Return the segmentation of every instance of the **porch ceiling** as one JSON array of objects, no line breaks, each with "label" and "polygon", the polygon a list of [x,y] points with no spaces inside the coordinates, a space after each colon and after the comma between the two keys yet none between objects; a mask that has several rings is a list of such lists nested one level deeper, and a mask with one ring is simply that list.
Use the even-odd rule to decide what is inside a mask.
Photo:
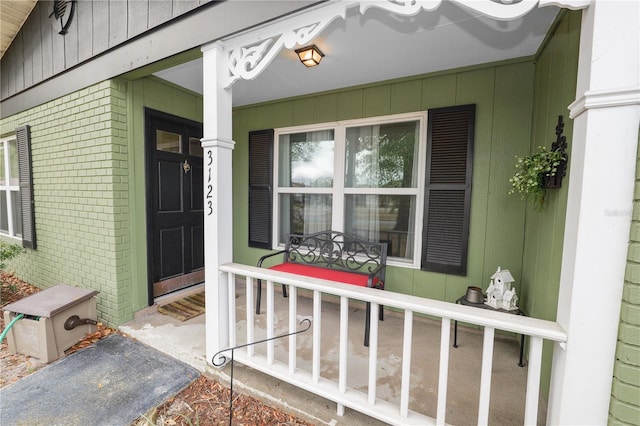
[{"label": "porch ceiling", "polygon": [[[444,2],[434,11],[423,11],[411,17],[398,16],[376,8],[370,8],[362,16],[356,8],[349,9],[345,20],[337,18],[313,41],[326,55],[321,64],[314,68],[305,68],[292,50],[283,49],[268,67],[255,80],[239,80],[233,86],[233,106],[239,106],[339,88],[503,60],[534,55],[543,41],[559,11],[555,6],[536,8],[521,18],[510,21],[497,21],[452,2]],[[158,72],[156,76],[202,94],[202,60],[197,60]]]}]

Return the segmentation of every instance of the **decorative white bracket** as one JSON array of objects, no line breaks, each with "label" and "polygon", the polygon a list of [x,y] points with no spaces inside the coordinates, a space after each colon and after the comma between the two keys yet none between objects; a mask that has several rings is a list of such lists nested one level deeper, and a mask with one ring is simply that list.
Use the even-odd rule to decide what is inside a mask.
[{"label": "decorative white bracket", "polygon": [[[405,16],[414,16],[422,10],[433,11],[441,5],[442,0],[397,0],[375,1],[337,0],[321,4],[315,8],[307,10],[279,21],[223,41],[227,55],[229,72],[224,87],[228,88],[239,79],[251,80],[256,78],[276,56],[282,48],[292,49],[309,43],[336,18],[346,19],[346,10],[357,5],[361,14],[374,7],[383,9],[395,14]],[[537,6],[541,7],[551,5],[575,9],[587,8],[592,0],[525,0],[515,3],[511,0],[504,0],[500,3],[490,0],[451,0],[464,7],[481,14],[499,20],[513,20],[524,16]]]},{"label": "decorative white bracket", "polygon": [[307,44],[312,40],[335,19],[339,18],[346,19],[346,9],[358,3],[358,1],[343,1],[331,2],[327,5],[285,19],[257,30],[251,31],[245,35],[238,36],[223,42],[228,53],[228,63],[229,75],[224,88],[229,87],[238,79],[252,80],[258,76],[275,57],[283,47],[289,49]]}]

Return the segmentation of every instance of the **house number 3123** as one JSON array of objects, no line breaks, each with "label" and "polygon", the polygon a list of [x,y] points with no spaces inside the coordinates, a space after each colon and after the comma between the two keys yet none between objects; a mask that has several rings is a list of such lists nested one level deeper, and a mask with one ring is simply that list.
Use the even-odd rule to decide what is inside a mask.
[{"label": "house number 3123", "polygon": [[213,194],[212,175],[213,155],[211,150],[207,151],[208,158],[207,169],[208,173],[207,188],[206,197],[207,215],[209,216],[213,214]]}]

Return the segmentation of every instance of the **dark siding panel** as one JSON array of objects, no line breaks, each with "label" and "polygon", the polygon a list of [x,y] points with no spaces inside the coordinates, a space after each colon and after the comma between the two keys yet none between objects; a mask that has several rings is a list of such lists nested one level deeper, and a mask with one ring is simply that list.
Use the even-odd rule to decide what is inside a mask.
[{"label": "dark siding panel", "polygon": [[174,0],[173,5],[173,17],[179,16],[199,6],[199,0]]},{"label": "dark siding panel", "polygon": [[92,19],[93,33],[93,50],[92,54],[96,55],[108,49],[109,45],[110,29],[109,24],[110,20],[109,11],[109,2],[106,0],[96,0],[92,2],[92,13],[93,21]]},{"label": "dark siding panel", "polygon": [[18,34],[15,41],[4,55],[0,72],[0,95],[4,99],[13,95],[18,91],[31,87],[99,54],[147,31],[214,0],[77,0],[74,7],[74,14],[66,35],[60,35],[52,24],[53,20],[49,17],[53,9],[54,0],[39,0],[25,24]]},{"label": "dark siding panel", "polygon": [[[24,67],[23,65],[24,73],[24,81],[25,87],[29,87],[34,84],[33,79],[33,43],[34,31],[23,31],[24,61]],[[27,27],[30,23],[28,19],[23,26]]]},{"label": "dark siding panel", "polygon": [[[8,66],[5,64],[9,62],[4,61],[1,68],[0,73],[0,95],[2,99],[8,97],[10,93],[8,84],[10,71]],[[9,59],[10,52],[6,52],[5,55]]]},{"label": "dark siding panel", "polygon": [[51,35],[52,45],[52,55],[53,73],[57,74],[65,70],[65,36],[58,34],[59,30],[57,27],[53,27],[51,23],[52,19],[47,16],[47,26]]},{"label": "dark siding panel", "polygon": [[93,2],[89,1],[78,1],[76,4],[76,13],[78,33],[80,36],[78,40],[78,60],[81,62],[92,57],[93,51]]},{"label": "dark siding panel", "polygon": [[53,51],[52,30],[46,7],[51,3],[47,2],[40,3],[37,4],[40,14],[40,23],[42,42],[42,49],[43,79],[47,79],[53,75]]},{"label": "dark siding panel", "polygon": [[25,53],[24,51],[23,34],[19,33],[15,38],[13,43],[15,45],[14,54],[11,60],[15,61],[14,66],[15,90],[20,91],[24,89],[24,57]]},{"label": "dark siding panel", "polygon": [[128,25],[127,14],[128,10],[127,6],[127,2],[121,1],[111,1],[109,4],[109,47],[113,47],[123,42],[127,39],[127,31]]},{"label": "dark siding panel", "polygon": [[29,248],[36,249],[35,214],[32,183],[31,168],[30,126],[22,126],[16,129],[16,139],[18,151],[19,165],[19,180],[22,214],[23,240],[23,246]]},{"label": "dark siding panel", "polygon": [[68,26],[67,32],[64,36],[59,34],[57,35],[63,39],[65,54],[65,69],[72,67],[78,64],[78,51],[79,47],[77,5],[77,1],[73,6],[73,16]]},{"label": "dark siding panel", "polygon": [[6,83],[9,93],[14,93],[16,90],[16,81],[17,65],[15,61],[16,55],[16,49],[13,49],[5,54],[5,57],[10,65],[8,69],[7,76],[7,81]]},{"label": "dark siding panel", "polygon": [[33,85],[43,81],[43,70],[42,47],[42,30],[40,24],[41,20],[40,19],[41,8],[35,7],[27,21],[25,31],[31,32],[31,42],[32,70]]},{"label": "dark siding panel", "polygon": [[173,4],[172,0],[159,0],[157,1],[151,1],[149,4],[149,27],[152,28],[172,18]]},{"label": "dark siding panel", "polygon": [[264,130],[249,132],[249,246],[259,248],[271,248],[272,234],[272,180],[273,158],[274,130]]},{"label": "dark siding panel", "polygon": [[475,104],[456,107],[434,109],[429,111],[428,123],[427,160],[422,252],[422,270],[461,275],[466,275],[471,193],[472,161],[475,115]]},{"label": "dark siding panel", "polygon": [[148,1],[135,1],[133,2],[128,2],[128,24],[127,37],[130,38],[142,33],[148,29],[148,21],[149,5]]}]

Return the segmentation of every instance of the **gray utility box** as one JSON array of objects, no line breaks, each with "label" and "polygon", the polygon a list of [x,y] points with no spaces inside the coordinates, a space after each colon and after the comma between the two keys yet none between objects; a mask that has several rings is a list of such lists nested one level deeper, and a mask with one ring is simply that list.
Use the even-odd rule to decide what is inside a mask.
[{"label": "gray utility box", "polygon": [[60,284],[5,306],[4,319],[6,327],[20,313],[25,317],[17,321],[7,333],[7,340],[9,352],[13,354],[19,353],[38,358],[44,362],[51,362],[63,356],[65,350],[77,343],[88,334],[95,332],[97,321],[96,296],[98,292],[94,290],[78,288]]}]

